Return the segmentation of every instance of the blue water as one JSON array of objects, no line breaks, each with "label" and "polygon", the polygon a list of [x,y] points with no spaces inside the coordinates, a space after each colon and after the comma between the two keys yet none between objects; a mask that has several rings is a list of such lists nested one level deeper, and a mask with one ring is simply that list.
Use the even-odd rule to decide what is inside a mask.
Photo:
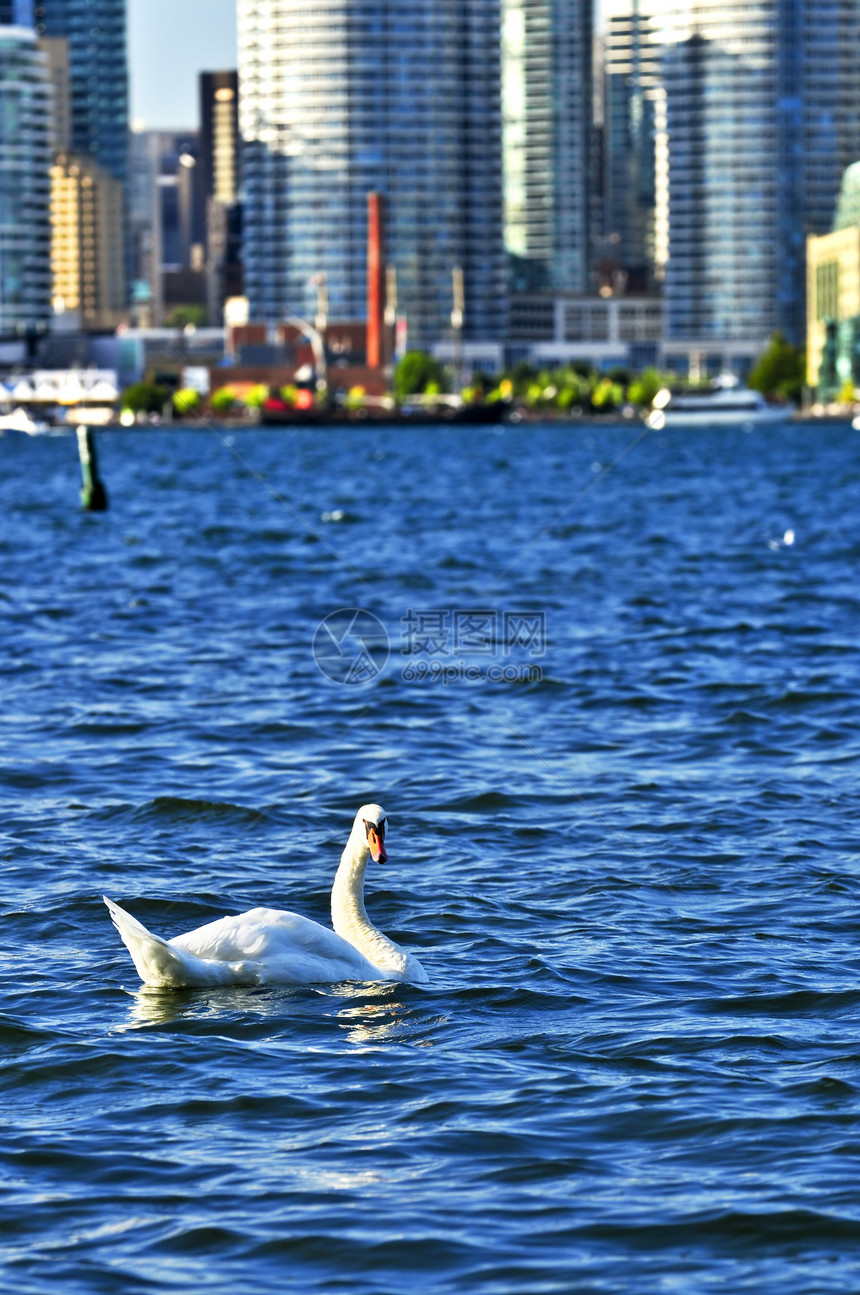
[{"label": "blue water", "polygon": [[[2,673],[1,1286],[19,1292],[511,1292],[854,1292],[860,1289],[860,837],[858,822],[860,626],[860,436],[845,425],[794,425],[761,431],[650,431],[634,425],[303,432],[156,430],[97,434],[110,511],[82,514],[73,437],[0,440],[0,669]],[[381,927],[422,959],[430,986],[353,985],[163,992],[143,990],[100,898],[106,892],[164,936],[259,903],[294,908],[325,923],[331,879],[357,807],[378,799],[389,813],[388,864],[368,874],[368,908]],[[367,643],[340,617],[343,678],[321,651],[319,626],[342,608],[382,627]]]}]

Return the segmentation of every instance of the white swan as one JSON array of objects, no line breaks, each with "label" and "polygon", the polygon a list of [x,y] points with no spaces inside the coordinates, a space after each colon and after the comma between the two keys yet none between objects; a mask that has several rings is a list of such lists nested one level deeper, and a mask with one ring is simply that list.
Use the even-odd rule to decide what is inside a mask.
[{"label": "white swan", "polygon": [[145,985],[156,987],[199,987],[215,985],[302,984],[347,981],[400,981],[423,984],[429,978],[420,963],[373,926],[366,912],[363,896],[365,872],[369,857],[382,864],[388,857],[384,844],[386,816],[379,804],[367,804],[359,809],[337,871],[331,894],[332,931],[293,912],[258,907],[235,917],[224,917],[168,941],[152,933],[105,895],[105,903]]}]

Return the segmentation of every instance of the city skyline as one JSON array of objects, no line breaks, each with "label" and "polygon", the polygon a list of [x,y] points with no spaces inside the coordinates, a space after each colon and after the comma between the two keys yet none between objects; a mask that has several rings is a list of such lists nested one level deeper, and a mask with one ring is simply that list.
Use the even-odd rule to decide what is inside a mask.
[{"label": "city skyline", "polygon": [[[843,171],[856,160],[860,83],[847,34],[856,28],[860,0],[754,0],[741,15],[713,0],[633,0],[590,48],[596,0],[467,0],[467,13],[450,0],[423,0],[408,12],[395,0],[330,0],[312,17],[296,0],[30,0],[0,0],[14,85],[16,58],[51,84],[52,121],[51,296],[45,311],[107,321],[127,308],[158,323],[176,308],[218,321],[225,294],[217,275],[239,266],[228,296],[245,297],[251,319],[270,321],[289,316],[397,322],[397,343],[454,348],[538,343],[558,358],[575,358],[583,346],[619,340],[606,312],[587,323],[572,298],[655,295],[663,342],[716,363],[714,344],[730,343],[729,367],[751,358],[777,330],[796,343],[805,332],[805,237],[829,231]],[[125,262],[122,306],[101,282],[91,310],[70,279],[59,283],[66,247],[78,257],[77,271]],[[93,229],[125,225],[111,216],[110,182],[132,188],[125,256],[112,254],[101,237],[85,255]],[[206,103],[223,127],[232,178],[223,193],[209,184]],[[6,255],[4,300],[18,299],[37,258],[22,251],[21,269]],[[383,256],[388,308],[367,269]],[[3,239],[27,240],[27,222],[17,213]],[[656,356],[655,335],[649,321],[638,341]],[[78,180],[99,203],[72,202]],[[368,194],[380,195],[370,220]]]}]

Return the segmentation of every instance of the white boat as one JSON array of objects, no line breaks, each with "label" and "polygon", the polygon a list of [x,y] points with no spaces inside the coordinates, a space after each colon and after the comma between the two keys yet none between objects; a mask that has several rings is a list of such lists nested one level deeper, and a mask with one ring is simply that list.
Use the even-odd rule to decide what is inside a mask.
[{"label": "white boat", "polygon": [[663,409],[666,425],[683,424],[733,426],[773,424],[786,421],[792,413],[791,405],[773,405],[768,403],[761,394],[742,385],[731,374],[715,379],[708,389],[671,397]]},{"label": "white boat", "polygon": [[23,407],[19,407],[10,413],[0,415],[0,435],[6,432],[33,435],[42,434],[51,430],[51,425],[43,420],[34,419]]}]

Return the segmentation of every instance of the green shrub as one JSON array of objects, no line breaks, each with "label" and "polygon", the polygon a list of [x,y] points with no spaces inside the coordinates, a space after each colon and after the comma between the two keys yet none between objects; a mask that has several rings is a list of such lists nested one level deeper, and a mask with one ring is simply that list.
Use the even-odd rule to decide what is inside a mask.
[{"label": "green shrub", "polygon": [[199,409],[201,402],[201,393],[195,389],[189,388],[184,388],[177,391],[173,397],[173,408],[175,413],[181,416],[195,411]]},{"label": "green shrub", "polygon": [[398,363],[394,373],[394,391],[398,400],[402,401],[412,395],[426,392],[431,383],[441,384],[443,377],[442,366],[431,356],[421,351],[407,351]]},{"label": "green shrub", "polygon": [[161,413],[167,400],[171,396],[169,390],[165,387],[149,381],[142,381],[131,385],[123,392],[121,400],[121,408],[136,413]]},{"label": "green shrub", "polygon": [[223,413],[228,411],[234,407],[236,403],[236,396],[234,391],[228,385],[217,389],[212,395],[210,400],[211,408],[216,412]]},{"label": "green shrub", "polygon": [[269,395],[269,388],[264,384],[259,384],[250,390],[243,398],[243,403],[249,408],[260,408]]}]

